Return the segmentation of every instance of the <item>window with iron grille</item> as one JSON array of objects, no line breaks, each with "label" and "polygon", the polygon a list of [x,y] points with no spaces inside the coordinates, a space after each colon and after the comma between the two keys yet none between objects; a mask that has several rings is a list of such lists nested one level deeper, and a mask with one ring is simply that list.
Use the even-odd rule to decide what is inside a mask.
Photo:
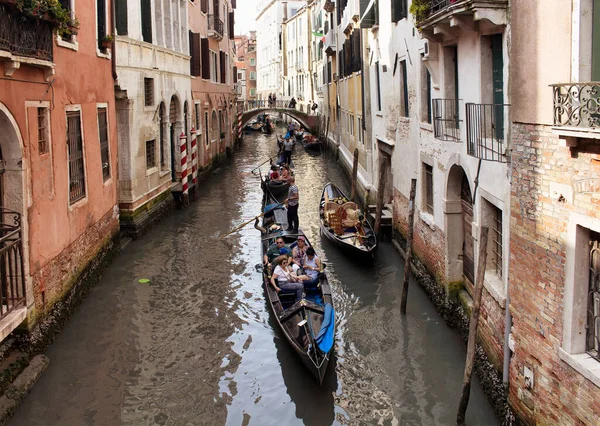
[{"label": "window with iron grille", "polygon": [[144,78],[144,94],[145,106],[152,106],[154,103],[154,79],[152,78]]},{"label": "window with iron grille", "polygon": [[200,104],[195,103],[197,104],[194,105],[195,109],[195,127],[196,131],[199,131],[201,123],[200,122]]},{"label": "window with iron grille", "polygon": [[357,128],[358,138],[360,143],[364,143],[363,135],[362,122],[363,121],[362,117],[358,117],[358,130]]},{"label": "window with iron grille", "polygon": [[492,242],[491,240],[492,252],[492,265],[495,272],[499,277],[502,277],[503,253],[502,247],[503,231],[502,210],[492,205],[493,211],[491,232]]},{"label": "window with iron grille", "polygon": [[69,169],[69,195],[70,205],[86,197],[85,180],[85,171],[83,147],[81,128],[81,116],[80,111],[67,112],[67,141]]},{"label": "window with iron grille", "polygon": [[99,136],[101,156],[102,168],[103,180],[105,181],[110,178],[110,169],[109,146],[108,133],[107,112],[107,108],[98,108],[98,118]]},{"label": "window with iron grille", "polygon": [[48,140],[49,136],[48,125],[48,108],[42,108],[37,108],[38,128],[38,148],[39,154],[44,154],[49,152],[49,142]]},{"label": "window with iron grille", "polygon": [[146,163],[147,169],[150,169],[156,167],[156,140],[149,140],[151,141],[146,141]]},{"label": "window with iron grille", "polygon": [[433,196],[433,167],[423,162],[423,178],[424,183],[423,190],[423,198],[425,210],[427,213],[432,214],[434,213]]},{"label": "window with iron grille", "polygon": [[587,307],[586,344],[586,352],[600,362],[600,234],[590,230],[589,247],[589,281]]}]

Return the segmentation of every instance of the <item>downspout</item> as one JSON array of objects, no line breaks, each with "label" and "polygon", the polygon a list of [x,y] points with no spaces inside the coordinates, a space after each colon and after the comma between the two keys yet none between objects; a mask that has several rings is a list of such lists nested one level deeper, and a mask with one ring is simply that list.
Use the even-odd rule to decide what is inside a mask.
[{"label": "downspout", "polygon": [[[507,281],[506,288],[505,311],[505,331],[504,342],[503,365],[503,384],[508,404],[509,375],[510,363],[510,347],[509,347],[512,324],[512,317],[510,311],[510,261],[511,245],[512,239],[509,232],[508,252],[507,259]],[[510,159],[509,176],[509,189],[512,188],[512,174],[513,164],[512,159]],[[509,203],[509,213],[510,211],[510,201]]]},{"label": "downspout", "polygon": [[115,2],[117,0],[112,0],[110,9],[111,13],[111,26],[113,39],[111,47],[112,50],[111,55],[112,74],[114,82],[117,82],[118,78],[117,70],[116,65],[116,24],[115,19],[116,15]]}]

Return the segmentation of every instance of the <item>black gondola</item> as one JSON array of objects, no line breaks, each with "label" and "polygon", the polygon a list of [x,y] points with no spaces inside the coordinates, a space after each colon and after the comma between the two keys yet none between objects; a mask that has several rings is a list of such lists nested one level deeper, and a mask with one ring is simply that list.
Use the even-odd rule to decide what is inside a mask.
[{"label": "black gondola", "polygon": [[265,193],[270,192],[277,200],[282,201],[287,197],[288,191],[290,186],[288,182],[267,179],[267,180],[262,181],[262,188]]},{"label": "black gondola", "polygon": [[263,127],[263,123],[260,122],[255,120],[255,121],[252,122],[246,125],[244,129],[247,131],[261,131]]},{"label": "black gondola", "polygon": [[320,203],[319,212],[321,224],[321,233],[336,245],[349,254],[365,259],[372,260],[377,246],[377,236],[357,205],[349,200],[343,192],[332,183],[328,183],[324,187]]},{"label": "black gondola", "polygon": [[[303,299],[296,302],[294,293],[282,292],[278,293],[273,287],[270,281],[272,271],[270,266],[263,267],[263,283],[269,306],[277,323],[288,342],[301,359],[303,363],[321,384],[325,375],[334,345],[335,325],[335,318],[331,290],[325,273],[320,273],[320,282],[317,288],[313,290],[306,290]],[[289,248],[293,248],[300,234],[307,238],[300,229],[297,233],[284,231],[287,227],[287,213],[285,207],[276,207],[278,202],[269,191],[265,191],[263,206],[263,211],[267,212],[264,216],[261,232],[263,257],[267,252],[269,246],[274,243],[277,237],[282,237]],[[306,239],[308,246],[311,243]]]}]

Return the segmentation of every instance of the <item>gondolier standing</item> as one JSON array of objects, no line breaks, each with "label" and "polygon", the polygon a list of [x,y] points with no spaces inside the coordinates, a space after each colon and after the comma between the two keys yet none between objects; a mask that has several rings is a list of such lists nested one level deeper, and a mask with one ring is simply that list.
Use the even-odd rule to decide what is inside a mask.
[{"label": "gondolier standing", "polygon": [[292,175],[288,180],[290,185],[288,191],[288,207],[287,214],[288,226],[287,231],[293,231],[294,233],[298,233],[299,223],[298,213],[299,201],[299,193],[298,188],[295,184],[295,179]]},{"label": "gondolier standing", "polygon": [[283,144],[284,150],[284,162],[289,166],[291,163],[292,151],[294,147],[294,143],[291,138],[289,139],[284,140]]}]

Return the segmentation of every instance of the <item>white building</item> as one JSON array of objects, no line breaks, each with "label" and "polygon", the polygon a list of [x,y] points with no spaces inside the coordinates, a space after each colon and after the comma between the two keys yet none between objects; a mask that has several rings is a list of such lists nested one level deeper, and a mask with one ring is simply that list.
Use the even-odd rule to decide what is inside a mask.
[{"label": "white building", "polygon": [[189,116],[191,97],[187,1],[141,0],[141,4],[133,2],[120,2],[116,8],[116,65],[118,77],[118,85],[116,89],[118,130],[119,180],[119,199],[122,227],[135,233],[172,201],[171,190],[177,188],[181,173],[180,148],[180,135],[188,129],[184,124],[184,116]]},{"label": "white building", "polygon": [[257,7],[258,14],[256,19],[257,27],[257,93],[258,99],[267,99],[270,93],[275,93],[279,99],[283,97],[283,88],[281,75],[283,70],[282,65],[283,48],[282,25],[288,18],[293,16],[307,3],[304,1],[260,0]]}]

